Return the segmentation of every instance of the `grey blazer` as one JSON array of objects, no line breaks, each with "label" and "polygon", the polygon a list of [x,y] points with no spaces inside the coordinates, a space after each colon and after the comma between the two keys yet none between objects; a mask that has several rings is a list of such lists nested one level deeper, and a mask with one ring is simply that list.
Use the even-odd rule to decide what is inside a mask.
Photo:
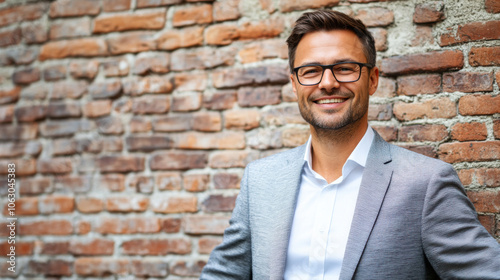
[{"label": "grey blazer", "polygon": [[[500,246],[478,221],[474,207],[466,196],[458,177],[451,165],[387,143],[376,133],[364,171],[340,276],[341,279],[500,279]],[[289,238],[304,161],[305,145],[297,148],[249,163],[241,182],[241,188],[230,222],[230,226],[225,230],[223,242],[211,253],[209,260],[202,273],[201,279],[283,279]]]}]

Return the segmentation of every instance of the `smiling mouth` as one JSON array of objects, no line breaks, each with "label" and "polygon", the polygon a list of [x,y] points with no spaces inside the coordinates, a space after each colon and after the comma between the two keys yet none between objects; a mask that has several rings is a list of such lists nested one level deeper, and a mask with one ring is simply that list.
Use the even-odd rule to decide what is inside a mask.
[{"label": "smiling mouth", "polygon": [[335,98],[331,98],[333,99],[323,99],[316,101],[315,102],[315,103],[320,104],[326,104],[341,103],[345,101],[345,99]]}]

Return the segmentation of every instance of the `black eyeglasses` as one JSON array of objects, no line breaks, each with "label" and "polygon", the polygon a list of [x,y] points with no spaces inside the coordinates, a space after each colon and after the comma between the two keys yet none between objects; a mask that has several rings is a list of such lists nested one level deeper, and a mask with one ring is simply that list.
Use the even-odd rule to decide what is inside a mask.
[{"label": "black eyeglasses", "polygon": [[309,86],[316,85],[320,83],[324,74],[325,69],[330,69],[332,72],[334,77],[338,82],[343,83],[354,82],[358,81],[361,75],[361,71],[363,67],[370,68],[374,67],[372,65],[363,63],[355,62],[342,62],[338,63],[329,65],[322,65],[318,64],[306,65],[294,68],[293,70],[295,73],[298,81],[301,85],[305,86]]}]

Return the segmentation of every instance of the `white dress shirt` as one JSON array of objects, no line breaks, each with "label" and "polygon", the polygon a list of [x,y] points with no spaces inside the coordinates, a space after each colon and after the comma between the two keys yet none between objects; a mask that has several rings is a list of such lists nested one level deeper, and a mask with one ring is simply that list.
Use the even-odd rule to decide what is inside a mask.
[{"label": "white dress shirt", "polygon": [[372,128],[368,127],[367,131],[347,160],[342,169],[342,175],[330,184],[320,175],[312,169],[311,136],[308,141],[305,156],[305,161],[301,176],[301,183],[290,236],[284,278],[288,280],[305,279],[309,280],[338,279],[339,277],[360,185],[369,150],[373,141],[374,135]]}]

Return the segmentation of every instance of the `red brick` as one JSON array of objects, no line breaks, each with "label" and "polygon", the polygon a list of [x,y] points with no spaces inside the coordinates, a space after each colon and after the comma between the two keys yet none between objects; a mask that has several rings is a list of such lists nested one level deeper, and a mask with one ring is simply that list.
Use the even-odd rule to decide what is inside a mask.
[{"label": "red brick", "polygon": [[162,231],[166,232],[167,233],[176,233],[180,231],[181,227],[181,223],[182,223],[181,219],[177,218],[167,218],[162,220]]},{"label": "red brick", "polygon": [[27,275],[31,275],[35,276],[39,275],[56,276],[72,276],[72,267],[73,263],[69,261],[63,260],[53,259],[49,259],[51,260],[44,261],[30,260],[24,272],[23,273]]},{"label": "red brick", "polygon": [[58,17],[68,17],[90,15],[97,15],[100,11],[100,1],[94,0],[58,0],[51,3],[50,7],[50,11],[49,15],[53,18]]},{"label": "red brick", "polygon": [[493,123],[493,132],[495,139],[500,139],[500,120],[494,120]]},{"label": "red brick", "polygon": [[85,257],[81,258],[77,258],[74,263],[74,270],[77,275],[84,276],[104,277],[110,275],[128,275],[130,268],[130,261],[127,259],[120,259],[112,258]]},{"label": "red brick", "polygon": [[192,50],[185,50],[183,49],[175,51],[172,55],[171,68],[175,71],[183,71],[197,69],[202,69],[213,68],[219,66],[228,66],[233,65],[235,61],[235,57],[237,50],[234,46],[225,47],[217,49],[211,48],[203,48]]},{"label": "red brick", "polygon": [[127,155],[128,156],[101,156],[98,160],[98,165],[101,172],[127,172],[140,171],[144,170],[144,159],[143,157]]},{"label": "red brick", "polygon": [[289,82],[289,73],[288,66],[284,64],[271,64],[266,66],[261,66],[246,68],[239,68],[216,70],[212,73],[213,85],[217,88],[223,88],[234,87],[258,84],[279,83],[284,84]]},{"label": "red brick", "polygon": [[63,118],[80,117],[81,115],[81,111],[80,106],[78,103],[70,102],[52,102],[48,104],[47,112],[47,116],[51,118]]},{"label": "red brick", "polygon": [[142,95],[146,93],[170,93],[173,89],[173,85],[171,81],[165,77],[159,76],[148,76],[144,77],[136,77],[127,79],[123,83],[123,92],[127,95],[133,96],[137,96]]},{"label": "red brick", "polygon": [[387,75],[400,75],[416,73],[435,72],[440,72],[459,69],[463,68],[464,62],[464,57],[462,52],[457,50],[447,50],[443,51],[437,51],[421,54],[412,54],[400,56],[396,56],[382,59],[380,69],[382,74]]},{"label": "red brick", "polygon": [[229,217],[212,215],[187,215],[183,217],[184,232],[188,234],[217,234],[221,235],[229,224]]},{"label": "red brick", "polygon": [[146,197],[132,196],[134,197],[112,197],[106,199],[106,209],[110,212],[142,212],[146,211],[149,205],[149,199]]},{"label": "red brick", "polygon": [[131,0],[103,0],[102,5],[102,7],[103,11],[107,12],[111,12],[129,10],[131,7]]},{"label": "red brick", "polygon": [[137,56],[133,70],[133,73],[139,75],[145,75],[149,73],[160,73],[160,74],[169,72],[170,59],[170,55],[167,53],[142,53]]},{"label": "red brick", "polygon": [[476,94],[474,95],[466,95],[460,98],[458,106],[459,112],[462,115],[491,115],[496,113],[500,113],[500,95],[495,96],[480,94]]},{"label": "red brick", "polygon": [[137,0],[137,8],[157,7],[162,6],[168,6],[176,4],[179,4],[183,2],[183,0]]},{"label": "red brick", "polygon": [[280,11],[283,12],[288,12],[302,10],[313,9],[331,7],[338,5],[340,1],[338,0],[316,0],[308,1],[293,0],[289,1],[280,1],[279,6]]},{"label": "red brick", "polygon": [[48,33],[44,24],[40,24],[36,23],[35,24],[31,24],[25,25],[22,26],[22,37],[24,38],[24,42],[27,44],[38,44],[46,42],[48,39]]},{"label": "red brick", "polygon": [[155,174],[155,184],[160,191],[169,190],[181,190],[181,173],[179,172],[166,172],[164,173],[159,173]]},{"label": "red brick", "polygon": [[38,19],[43,16],[46,12],[48,8],[48,3],[37,3],[35,4],[30,4],[20,5],[0,10],[0,27],[6,26],[15,23],[25,21],[29,21]]},{"label": "red brick", "polygon": [[107,189],[111,191],[123,191],[125,188],[125,175],[121,174],[106,174],[101,176],[100,181],[100,185]]},{"label": "red brick", "polygon": [[370,28],[369,30],[374,38],[375,42],[375,47],[376,51],[386,51],[388,47],[387,41],[387,37],[388,33],[386,29],[382,28]]},{"label": "red brick", "polygon": [[0,32],[0,47],[4,47],[12,45],[16,45],[20,43],[22,39],[22,32],[20,28],[17,28],[13,29],[7,30]]},{"label": "red brick", "polygon": [[184,189],[190,192],[199,192],[207,190],[208,188],[209,181],[210,179],[208,174],[185,174],[183,178],[183,185]]},{"label": "red brick", "polygon": [[485,7],[487,12],[492,13],[500,13],[500,3],[498,1],[494,0],[486,0],[485,3]]},{"label": "red brick", "polygon": [[141,193],[152,193],[154,190],[154,184],[153,179],[151,176],[137,175],[138,176],[133,176],[129,178],[128,185],[129,187],[136,190],[136,192]]},{"label": "red brick", "polygon": [[389,142],[396,141],[398,138],[398,129],[392,126],[372,126],[373,129],[378,132],[385,141]]},{"label": "red brick", "polygon": [[284,147],[297,147],[306,143],[310,135],[310,131],[309,127],[303,127],[299,129],[295,128],[286,128],[282,130],[282,142]]},{"label": "red brick", "polygon": [[212,132],[221,131],[222,127],[222,119],[220,113],[216,112],[198,112],[193,115],[193,122],[192,127],[194,130],[206,132]]},{"label": "red brick", "polygon": [[173,140],[169,136],[165,135],[166,136],[158,135],[152,135],[150,136],[131,136],[126,138],[127,148],[130,151],[142,151],[146,152],[164,149],[169,149],[173,147]]},{"label": "red brick", "polygon": [[179,48],[183,48],[197,46],[201,46],[203,43],[203,33],[205,29],[204,27],[195,26],[179,29],[169,29],[159,33],[158,38],[156,39],[157,45],[158,50],[174,50]]},{"label": "red brick", "polygon": [[76,201],[76,208],[79,212],[84,213],[97,213],[102,211],[103,209],[103,203],[101,199],[93,197],[79,197]]},{"label": "red brick", "polygon": [[[21,197],[16,199],[15,204],[15,215],[18,216],[23,216],[36,215],[40,214],[40,213],[38,209],[38,201],[39,201],[37,197]],[[5,203],[3,208],[3,212],[2,212],[5,217],[9,217],[9,212],[8,201],[9,200],[5,199]]]},{"label": "red brick", "polygon": [[487,128],[485,123],[473,122],[468,123],[457,123],[451,127],[451,136],[453,140],[464,141],[477,141],[486,140],[488,135]]},{"label": "red brick", "polygon": [[245,148],[245,136],[244,132],[238,131],[222,131],[224,132],[212,133],[188,132],[175,135],[175,146],[180,149],[204,149],[202,150],[211,149],[241,149]]},{"label": "red brick", "polygon": [[139,115],[142,114],[163,114],[169,111],[170,107],[170,96],[146,96],[144,97],[134,98],[132,106],[132,112]]},{"label": "red brick", "polygon": [[467,195],[474,205],[476,209],[476,211],[481,212],[496,213],[500,211],[500,191],[488,190],[482,191],[467,191]]},{"label": "red brick", "polygon": [[[2,57],[2,64],[5,65],[13,65],[11,64],[20,65],[28,65],[35,61],[38,57],[38,49],[26,47],[21,47],[23,48],[9,49],[3,53]],[[3,61],[6,58],[6,62]]]},{"label": "red brick", "polygon": [[71,62],[69,66],[69,70],[72,77],[76,79],[87,79],[91,80],[95,78],[98,72],[99,68],[99,64],[100,64],[98,60],[89,60],[91,61],[75,62]]},{"label": "red brick", "polygon": [[181,197],[177,196],[173,197],[172,196],[166,197],[161,197],[155,196],[151,203],[153,211],[156,213],[172,214],[173,213],[181,213],[198,212],[197,202],[197,198],[195,196],[185,197]]},{"label": "red brick", "polygon": [[110,37],[106,40],[110,53],[114,55],[128,53],[137,53],[146,51],[155,50],[156,44],[154,38],[154,33],[149,32],[145,31],[135,31],[117,35]]},{"label": "red brick", "polygon": [[40,132],[42,136],[49,137],[54,137],[69,136],[75,134],[76,132],[83,131],[85,124],[79,120],[62,120],[58,121],[53,121],[42,123],[40,128]]},{"label": "red brick", "polygon": [[284,30],[284,20],[280,17],[275,17],[277,18],[272,18],[256,22],[245,22],[241,24],[238,32],[240,40],[254,39],[269,38],[275,37],[281,34]]},{"label": "red brick", "polygon": [[40,52],[39,60],[43,61],[49,59],[60,59],[70,57],[84,57],[103,56],[108,54],[108,47],[106,41],[100,38],[83,38],[81,39],[77,39],[57,41],[47,43],[42,46]]},{"label": "red brick", "polygon": [[75,226],[75,233],[79,235],[85,235],[91,232],[92,227],[90,223],[91,222],[85,221],[78,221]]},{"label": "red brick", "polygon": [[21,177],[33,175],[36,173],[36,160],[34,159],[11,159],[9,160],[0,160],[0,175],[4,175],[8,174],[7,172],[9,163],[10,164],[15,164],[16,168],[16,173],[15,171],[16,178]]},{"label": "red brick", "polygon": [[198,252],[201,254],[210,254],[213,249],[218,245],[222,243],[222,238],[210,237],[203,237],[198,240]]},{"label": "red brick", "polygon": [[478,215],[478,218],[480,222],[492,236],[494,236],[495,226],[495,216],[491,215]]},{"label": "red brick", "polygon": [[62,99],[67,98],[76,99],[80,98],[83,94],[87,92],[88,82],[84,81],[61,81],[53,84],[53,89],[51,94],[50,99]]},{"label": "red brick", "polygon": [[225,91],[220,91],[212,93],[204,94],[203,106],[208,109],[213,110],[224,110],[233,108],[237,100],[237,92],[233,90],[223,90]]},{"label": "red brick", "polygon": [[64,157],[65,158],[51,158],[39,159],[38,162],[38,170],[40,173],[47,174],[59,174],[70,173],[74,170],[73,169],[72,159]]},{"label": "red brick", "polygon": [[9,123],[13,121],[14,117],[14,105],[8,105],[6,106],[0,106],[0,123]]},{"label": "red brick", "polygon": [[202,208],[204,212],[231,212],[234,208],[236,200],[236,195],[231,196],[217,195],[209,195],[202,203]]},{"label": "red brick", "polygon": [[76,19],[72,19],[64,20],[52,23],[51,24],[49,32],[49,38],[52,40],[65,39],[69,38],[82,37],[90,36],[92,32],[91,31],[91,22],[89,18],[80,18]]},{"label": "red brick", "polygon": [[190,93],[185,93],[181,95],[174,95],[172,99],[172,103],[171,110],[175,112],[183,112],[196,111],[200,109],[202,104],[202,94],[200,93],[194,92],[188,92]]},{"label": "red brick", "polygon": [[247,44],[242,48],[238,54],[240,58],[242,63],[250,63],[265,60],[265,59],[278,58],[284,59],[288,58],[287,48],[286,43],[283,39],[271,39],[267,40],[254,42]]},{"label": "red brick", "polygon": [[153,11],[139,11],[133,14],[126,13],[120,14],[100,15],[94,19],[94,26],[93,33],[105,33],[130,30],[159,29],[163,28],[165,24],[166,14],[166,10],[157,10]]},{"label": "red brick", "polygon": [[278,126],[282,126],[288,124],[307,124],[301,115],[298,107],[296,103],[290,103],[283,106],[279,106],[267,108],[262,112],[262,119],[266,125],[271,126],[273,125]]},{"label": "red brick", "polygon": [[469,64],[474,67],[479,66],[500,66],[500,46],[494,46],[492,47],[474,47],[470,49],[469,56]]},{"label": "red brick", "polygon": [[442,141],[448,138],[448,132],[446,126],[442,125],[410,125],[408,126],[403,126],[399,131],[399,141],[406,142],[423,142],[427,141],[438,142]]},{"label": "red brick", "polygon": [[123,58],[111,58],[111,59],[104,61],[101,63],[103,67],[104,75],[107,77],[111,77],[124,76],[128,75],[129,71],[129,64],[127,60]]},{"label": "red brick", "polygon": [[483,187],[487,187],[492,188],[500,186],[500,168],[478,168],[476,169],[463,169],[458,171],[459,177],[463,185],[467,186],[471,185]]},{"label": "red brick", "polygon": [[174,76],[174,83],[176,91],[203,91],[207,86],[207,74],[205,73],[181,73]]},{"label": "red brick", "polygon": [[69,248],[69,253],[79,256],[86,255],[112,255],[114,251],[114,241],[109,239],[95,238],[97,239],[83,239],[85,240],[78,239],[74,239],[70,241]]},{"label": "red brick", "polygon": [[183,239],[179,238],[177,239],[157,239],[153,240],[149,239],[135,239],[123,242],[122,246],[122,250],[123,254],[130,255],[155,255],[180,254],[182,255],[191,253],[192,247],[189,239]]},{"label": "red brick", "polygon": [[243,87],[238,90],[238,104],[242,107],[249,107],[270,105],[279,104],[281,101],[281,88],[276,86],[269,86],[267,87]]},{"label": "red brick", "polygon": [[216,151],[210,154],[209,163],[210,168],[235,168],[239,167],[242,168],[252,161],[258,159],[258,154],[254,152],[244,151]]},{"label": "red brick", "polygon": [[419,145],[405,144],[401,144],[403,145],[398,145],[411,151],[427,156],[432,158],[436,158],[438,157],[435,147],[427,145]]},{"label": "red brick", "polygon": [[213,13],[214,21],[218,22],[222,21],[239,19],[241,15],[239,8],[240,0],[222,0],[220,1],[214,2],[213,7]]},{"label": "red brick", "polygon": [[136,276],[143,277],[156,277],[163,278],[168,275],[168,265],[165,261],[152,259],[147,259],[143,260],[131,260],[130,273]]},{"label": "red brick", "polygon": [[433,1],[428,3],[418,4],[415,7],[415,11],[413,17],[413,21],[416,23],[433,23],[444,20],[446,17],[444,11],[444,3],[441,1]]},{"label": "red brick", "polygon": [[488,22],[473,22],[460,25],[457,27],[449,28],[446,33],[442,34],[440,38],[440,46],[446,46],[468,42],[488,40],[495,40],[500,39],[500,30],[498,27],[500,21],[490,21]]},{"label": "red brick", "polygon": [[41,252],[39,253],[46,255],[59,255],[68,254],[69,250],[69,242],[65,241],[61,242],[43,242],[41,246]]},{"label": "red brick", "polygon": [[459,72],[455,73],[447,73],[443,74],[443,91],[448,92],[452,92],[457,91],[466,92],[493,91],[493,73],[481,73]]},{"label": "red brick", "polygon": [[180,170],[193,169],[204,168],[207,163],[207,155],[205,152],[187,151],[170,151],[168,152],[161,152],[153,154],[149,163],[150,168],[153,170]]},{"label": "red brick", "polygon": [[21,91],[21,87],[17,86],[16,86],[9,89],[4,90],[0,90],[0,104],[4,104],[16,102],[19,98],[19,96]]},{"label": "red brick", "polygon": [[388,9],[380,7],[374,7],[372,8],[359,10],[356,17],[362,21],[366,26],[370,27],[387,26],[394,22],[394,12]]},{"label": "red brick", "polygon": [[213,21],[213,15],[212,17],[213,12],[211,4],[201,4],[203,5],[188,6],[179,8],[175,10],[173,15],[172,22],[174,27],[185,26],[190,25],[210,23]]},{"label": "red brick", "polygon": [[49,220],[42,220],[31,222],[20,222],[18,230],[19,230],[19,234],[24,235],[69,235],[73,233],[73,228],[71,222],[67,220],[62,220],[53,219]]},{"label": "red brick", "polygon": [[110,114],[111,112],[111,100],[99,100],[95,101],[91,101],[87,103],[83,106],[83,113],[86,117],[91,118],[93,118],[105,116]]},{"label": "red brick", "polygon": [[392,105],[390,104],[370,104],[369,106],[368,115],[368,119],[369,121],[374,120],[390,120],[392,117]]},{"label": "red brick", "polygon": [[155,217],[124,217],[120,218],[114,217],[103,217],[98,220],[98,224],[95,231],[102,234],[123,234],[146,233],[157,233],[161,230],[160,219]]},{"label": "red brick", "polygon": [[449,143],[445,143],[440,145],[439,150],[439,155],[440,159],[449,163],[464,162],[492,161],[500,159],[500,141],[486,141],[484,142],[471,142]]},{"label": "red brick", "polygon": [[16,157],[24,155],[36,156],[40,154],[42,147],[41,143],[33,141],[23,142],[16,141],[17,142],[0,143],[0,157]]},{"label": "red brick", "polygon": [[40,212],[43,214],[64,213],[72,213],[74,209],[74,198],[69,196],[55,195],[40,198],[39,205]]},{"label": "red brick", "polygon": [[444,97],[442,98],[432,99],[421,102],[413,103],[396,102],[393,108],[393,112],[396,118],[403,121],[407,121],[426,118],[432,119],[439,118],[452,118],[457,115],[456,104],[448,98]]},{"label": "red brick", "polygon": [[398,77],[397,80],[398,87],[397,91],[398,95],[407,95],[411,96],[421,94],[433,94],[441,92],[441,76],[438,74],[430,74],[428,75],[417,75]]},{"label": "red brick", "polygon": [[102,134],[111,134],[118,135],[123,133],[124,129],[122,121],[118,116],[106,116],[97,120],[96,123],[98,132]]},{"label": "red brick", "polygon": [[68,191],[78,193],[82,193],[87,192],[90,190],[91,186],[91,177],[85,176],[79,176],[67,175],[65,176],[59,176],[55,177],[54,184],[55,189],[58,190]]},{"label": "red brick", "polygon": [[44,119],[47,115],[47,106],[43,105],[32,105],[30,106],[16,107],[15,112],[16,119],[20,122],[33,122],[35,121]]},{"label": "red brick", "polygon": [[130,121],[128,127],[129,125],[130,132],[133,133],[148,132],[152,130],[152,123],[150,119],[146,117],[138,116],[133,116]]},{"label": "red brick", "polygon": [[224,115],[224,124],[225,128],[230,129],[234,129],[234,128],[238,129],[249,130],[259,127],[261,118],[259,110],[248,109],[243,110],[233,110],[225,111],[223,117]]},{"label": "red brick", "polygon": [[238,25],[225,23],[221,24],[212,25],[207,28],[205,32],[205,42],[210,45],[228,45],[239,38],[240,34],[239,35]]},{"label": "red brick", "polygon": [[[20,242],[18,241],[15,243],[15,252],[17,256],[28,256],[33,254],[34,244],[33,242]],[[10,253],[10,247],[14,245],[14,244],[9,244],[7,241],[5,242],[0,243],[0,254],[3,256],[8,256],[6,255]]]},{"label": "red brick", "polygon": [[206,261],[202,260],[193,260],[188,262],[181,260],[182,261],[177,261],[171,265],[171,274],[174,275],[186,277],[199,277],[203,268],[206,264]]},{"label": "red brick", "polygon": [[28,69],[19,70],[14,72],[12,76],[12,80],[15,84],[26,85],[34,82],[39,81],[41,76],[38,68],[26,68]]},{"label": "red brick", "polygon": [[121,92],[122,88],[121,81],[117,80],[111,80],[109,81],[101,82],[97,82],[90,85],[88,89],[89,93],[91,94],[92,98],[97,99],[114,98],[118,97]]},{"label": "red brick", "polygon": [[247,135],[247,144],[250,148],[260,150],[278,149],[283,147],[283,143],[282,130],[275,128],[263,128],[259,129],[255,129],[250,131]]},{"label": "red brick", "polygon": [[418,47],[423,47],[429,44],[434,46],[434,37],[432,33],[433,30],[431,26],[427,26],[425,25],[423,26],[418,26],[416,27],[414,35],[411,41],[411,46]]},{"label": "red brick", "polygon": [[28,178],[20,180],[18,187],[19,185],[19,193],[22,195],[36,195],[49,192],[52,190],[52,182],[51,178]]}]

